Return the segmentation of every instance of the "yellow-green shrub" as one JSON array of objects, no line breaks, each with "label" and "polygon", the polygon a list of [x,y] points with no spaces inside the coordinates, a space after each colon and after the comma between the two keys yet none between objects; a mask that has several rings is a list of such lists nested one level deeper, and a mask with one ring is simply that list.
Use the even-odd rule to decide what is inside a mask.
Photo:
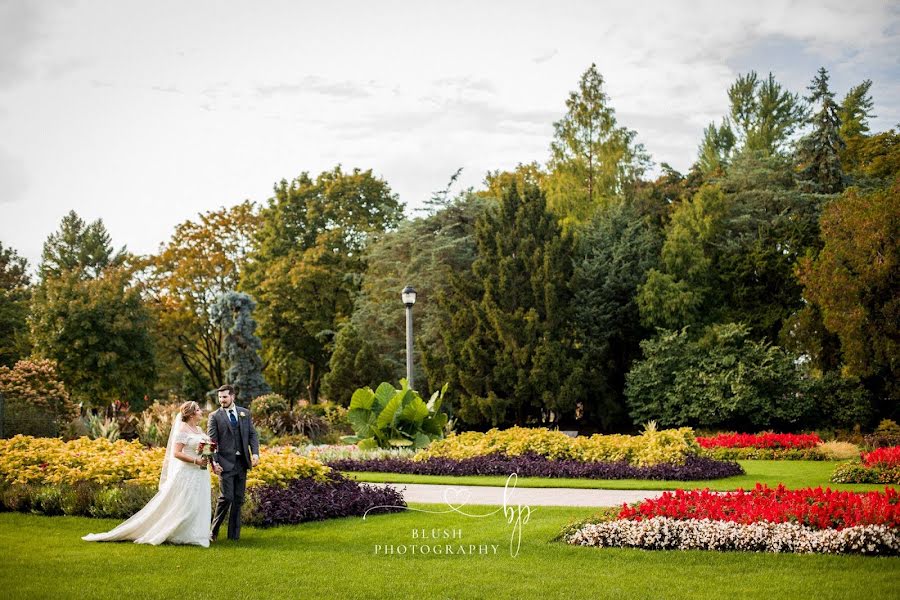
[{"label": "yellow-green shrub", "polygon": [[[111,441],[104,439],[91,440],[83,437],[68,443],[56,438],[37,438],[19,435],[7,440],[0,440],[0,481],[12,484],[73,485],[84,482],[106,485],[124,482],[155,487],[158,483],[165,450],[161,448],[146,449],[139,442]],[[270,451],[265,446],[261,449],[260,464],[248,473],[248,486],[273,483],[283,484],[294,478],[313,477],[321,480],[330,469],[318,461],[297,455],[290,450]],[[217,477],[213,474],[213,486],[217,485]]]},{"label": "yellow-green shrub", "polygon": [[700,449],[692,429],[688,428],[672,429],[657,431],[650,428],[638,435],[595,435],[572,438],[563,433],[542,428],[531,428],[513,427],[505,430],[492,429],[485,433],[475,432],[452,434],[445,439],[433,442],[429,447],[416,454],[413,460],[422,460],[432,457],[463,459],[495,453],[514,455],[533,453],[555,460],[568,459],[596,462],[605,462],[625,460],[634,465],[643,466],[671,462],[682,462],[687,455],[698,453]]}]

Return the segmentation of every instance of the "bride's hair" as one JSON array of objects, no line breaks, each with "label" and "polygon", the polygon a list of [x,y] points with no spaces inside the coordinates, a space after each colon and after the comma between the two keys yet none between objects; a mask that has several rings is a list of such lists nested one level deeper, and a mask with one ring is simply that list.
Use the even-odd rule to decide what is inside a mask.
[{"label": "bride's hair", "polygon": [[200,410],[199,404],[194,401],[189,401],[182,404],[179,409],[182,417],[183,421],[187,421],[193,414]]}]

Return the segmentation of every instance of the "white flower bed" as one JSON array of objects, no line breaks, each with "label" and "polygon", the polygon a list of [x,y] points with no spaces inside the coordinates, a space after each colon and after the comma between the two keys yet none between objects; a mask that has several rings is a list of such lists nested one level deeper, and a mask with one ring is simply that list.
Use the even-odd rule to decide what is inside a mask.
[{"label": "white flower bed", "polygon": [[632,547],[650,549],[688,549],[810,553],[894,555],[900,553],[900,529],[879,525],[857,526],[841,529],[816,529],[792,523],[779,523],[761,522],[749,524],[703,519],[680,520],[663,517],[655,517],[647,520],[619,520],[585,525],[567,537],[566,541],[573,545],[608,547]]}]

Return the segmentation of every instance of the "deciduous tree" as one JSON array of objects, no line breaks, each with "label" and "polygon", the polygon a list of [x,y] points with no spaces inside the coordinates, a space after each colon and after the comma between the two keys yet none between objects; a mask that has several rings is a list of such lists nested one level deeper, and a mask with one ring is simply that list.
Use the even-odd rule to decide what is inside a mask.
[{"label": "deciduous tree", "polygon": [[178,225],[170,240],[154,255],[143,260],[144,291],[157,323],[155,339],[163,360],[172,371],[164,375],[169,386],[180,387],[183,394],[200,398],[199,394],[226,383],[225,371],[227,367],[222,360],[224,332],[211,321],[212,307],[220,296],[238,287],[243,267],[259,223],[258,213],[253,203],[246,201],[231,207],[206,212]]},{"label": "deciduous tree", "polygon": [[[317,402],[322,378],[328,367],[337,330],[352,314],[353,301],[365,269],[364,250],[374,237],[397,224],[402,217],[402,206],[385,181],[359,169],[345,174],[339,166],[313,179],[305,172],[290,182],[283,180],[275,187],[275,193],[261,213],[262,224],[241,285],[259,304],[258,317],[267,365],[267,378],[275,384],[277,390],[292,398],[299,393],[298,384],[305,382],[310,402]],[[307,374],[303,380],[297,376],[302,370]]]}]

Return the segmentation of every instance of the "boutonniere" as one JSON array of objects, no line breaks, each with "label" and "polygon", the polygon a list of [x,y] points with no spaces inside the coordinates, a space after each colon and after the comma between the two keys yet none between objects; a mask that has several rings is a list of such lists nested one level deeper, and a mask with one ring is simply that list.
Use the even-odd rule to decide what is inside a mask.
[{"label": "boutonniere", "polygon": [[239,412],[239,416],[243,418],[244,417],[246,417],[246,413],[244,412]]}]

